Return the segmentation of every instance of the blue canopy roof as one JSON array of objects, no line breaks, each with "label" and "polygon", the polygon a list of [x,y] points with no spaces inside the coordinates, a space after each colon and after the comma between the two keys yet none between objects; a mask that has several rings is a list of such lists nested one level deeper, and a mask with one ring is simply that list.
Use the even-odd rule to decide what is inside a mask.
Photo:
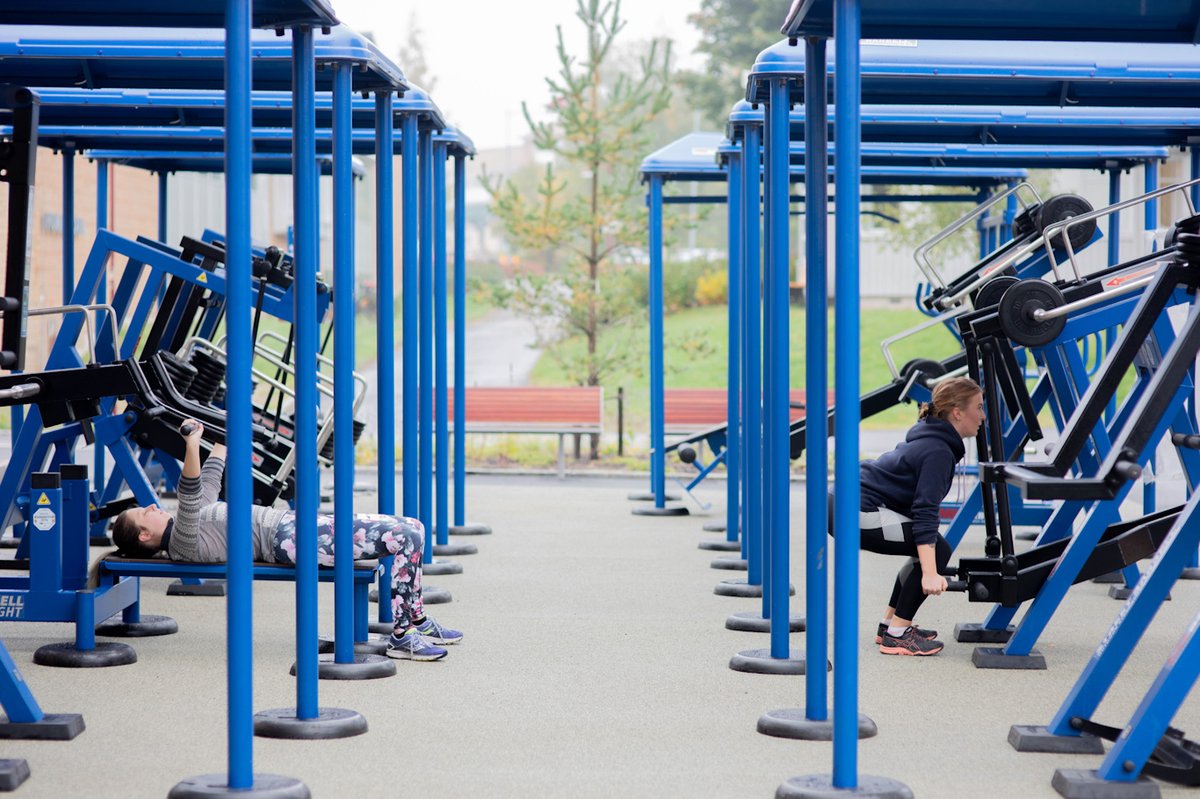
[{"label": "blue canopy roof", "polygon": [[[998,105],[1196,106],[1200,90],[1200,48],[1186,44],[1124,45],[1118,48],[1105,44],[1070,42],[980,42],[917,40],[892,40],[861,43],[862,104],[979,104],[981,100]],[[793,101],[801,102],[805,46],[784,40],[760,52],[748,80],[747,100],[764,101],[767,81],[771,77],[792,77]],[[835,65],[831,47],[827,59],[831,83]]]},{"label": "blue canopy roof", "polygon": [[[224,89],[224,29],[183,29],[68,27],[21,25],[0,25],[0,83],[37,86],[68,86],[88,88],[141,88]],[[329,33],[313,36],[317,64],[348,63],[355,66],[352,79],[354,90],[403,89],[408,87],[401,69],[364,37],[340,24]],[[292,82],[292,51],[290,30],[279,36],[270,31],[252,31],[253,83],[255,89],[290,90]],[[317,88],[329,89],[332,84],[332,70],[317,70]]]},{"label": "blue canopy roof", "polygon": [[472,157],[477,153],[473,140],[467,136],[454,126],[449,126],[433,136],[435,143],[446,143],[450,156],[459,156]]},{"label": "blue canopy roof", "polygon": [[[1056,40],[1122,42],[1197,42],[1200,22],[1200,3],[1196,0],[1155,0],[1151,2],[1096,2],[1092,0],[1008,0],[1002,3],[982,2],[964,3],[959,0],[859,0],[863,37],[984,39],[1007,40]],[[832,36],[833,0],[794,0],[780,32],[793,37],[808,35]]]},{"label": "blue canopy roof", "polygon": [[[1184,146],[1200,141],[1200,111],[1182,108],[1012,107],[981,106],[871,105],[861,108],[861,136],[863,141],[1042,145],[1055,144]],[[764,110],[743,100],[732,106],[726,134],[739,140],[745,124],[762,124]],[[803,140],[804,107],[800,105],[791,111],[792,140]],[[836,119],[836,108],[830,106],[829,116]]]},{"label": "blue canopy roof", "polygon": [[[717,133],[700,132],[688,134],[646,157],[640,166],[641,176],[657,175],[663,177],[664,181],[725,181],[726,172],[722,156],[741,150]],[[862,183],[867,184],[923,185],[961,186],[979,188],[1001,185],[1026,178],[1028,173],[1024,168],[1008,168],[883,165],[864,165]],[[792,163],[791,173],[795,179],[804,177],[803,163]]]},{"label": "blue canopy roof", "polygon": [[[220,173],[225,171],[224,152],[210,152],[133,151],[123,150],[90,150],[83,154],[91,160],[102,160],[155,172],[187,172]],[[263,153],[252,156],[252,172],[260,174],[292,174],[292,158],[289,154]],[[332,175],[333,159],[330,155],[320,155],[316,158],[321,175]],[[354,157],[352,161],[352,171],[357,177],[366,173],[362,161]]]},{"label": "blue canopy roof", "polygon": [[[188,0],[184,3],[159,0],[40,0],[5,0],[0,6],[0,24],[54,25],[68,19],[73,25],[129,27],[223,27],[225,23],[226,0]],[[252,4],[252,24],[256,27],[281,27],[300,24],[329,26],[337,24],[335,12],[327,0],[255,0]]]},{"label": "blue canopy roof", "polygon": [[[222,152],[224,147],[224,127],[207,127],[143,126],[137,127],[115,126],[39,126],[39,145],[59,149],[69,144],[77,150],[112,149],[164,151]],[[290,153],[293,145],[293,132],[286,128],[252,128],[253,153]],[[375,133],[373,129],[353,129],[352,134],[352,153],[369,155],[375,152]],[[315,132],[318,151],[328,153],[332,143],[332,130],[319,127]],[[10,135],[12,127],[0,125],[0,136]],[[400,153],[401,139],[397,136],[394,143],[394,153]],[[464,146],[459,139],[447,138],[456,142]],[[470,142],[465,136],[461,141]]]},{"label": "blue canopy roof", "polygon": [[[115,126],[119,125],[219,127],[224,125],[225,92],[221,90],[74,89],[52,87],[36,89],[40,102],[40,124],[44,126]],[[256,91],[251,94],[252,122],[261,127],[290,127],[292,123],[292,93],[282,91]],[[394,104],[394,116],[398,127],[400,116],[418,109],[426,129],[438,129],[447,126],[440,111],[422,90],[416,89],[407,93],[417,98],[407,98]],[[356,127],[375,129],[375,100],[355,95],[351,100],[352,124]],[[332,93],[319,91],[315,97],[317,127],[332,126]],[[12,111],[0,107],[0,120],[6,119]]]}]

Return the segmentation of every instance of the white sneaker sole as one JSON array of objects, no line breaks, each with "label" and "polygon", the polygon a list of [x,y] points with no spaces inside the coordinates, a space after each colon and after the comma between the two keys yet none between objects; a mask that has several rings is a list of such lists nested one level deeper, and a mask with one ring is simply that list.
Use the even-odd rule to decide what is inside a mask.
[{"label": "white sneaker sole", "polygon": [[403,659],[426,662],[439,660],[445,657],[447,653],[444,652],[436,655],[420,655],[406,652],[396,649],[388,649],[386,653],[388,657],[395,659]]}]

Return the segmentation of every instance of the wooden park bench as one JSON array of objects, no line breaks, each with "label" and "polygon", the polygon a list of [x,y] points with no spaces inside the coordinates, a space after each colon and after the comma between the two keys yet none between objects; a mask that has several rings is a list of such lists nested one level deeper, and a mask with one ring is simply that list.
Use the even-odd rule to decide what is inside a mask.
[{"label": "wooden park bench", "polygon": [[[603,418],[603,389],[599,387],[522,387],[465,387],[465,432],[485,434],[541,434],[558,436],[557,468],[559,478],[565,477],[565,437],[569,435],[601,434]],[[454,426],[453,392],[448,392],[450,428]]]},{"label": "wooden park bench", "polygon": [[[727,391],[723,388],[669,388],[664,390],[664,432],[668,435],[688,435],[704,429],[726,424],[727,420]],[[804,416],[805,390],[794,389],[790,393],[792,422]]]}]

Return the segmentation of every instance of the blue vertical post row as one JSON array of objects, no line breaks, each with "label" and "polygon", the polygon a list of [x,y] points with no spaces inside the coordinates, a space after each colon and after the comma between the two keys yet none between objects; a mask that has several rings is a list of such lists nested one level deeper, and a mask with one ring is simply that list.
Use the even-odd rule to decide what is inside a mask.
[{"label": "blue vertical post row", "polygon": [[293,127],[296,139],[293,149],[294,281],[293,309],[296,322],[295,396],[296,478],[296,641],[297,719],[309,720],[318,718],[318,679],[317,516],[320,491],[317,440],[317,362],[318,346],[317,291],[319,214],[315,132],[315,76],[313,31],[307,27],[293,30]]},{"label": "blue vertical post row", "polygon": [[773,298],[773,316],[768,336],[771,341],[770,394],[765,400],[771,407],[769,428],[765,428],[765,438],[771,442],[765,480],[770,479],[771,538],[770,653],[773,659],[789,658],[790,473],[789,420],[790,416],[789,387],[790,324],[789,275],[790,263],[789,226],[789,101],[787,79],[775,79],[770,82],[769,127],[771,146],[767,149],[770,199],[767,206],[769,234],[771,238],[769,276],[765,294]]},{"label": "blue vertical post row", "polygon": [[449,512],[449,445],[448,414],[448,300],[447,296],[446,177],[447,145],[438,141],[434,148],[433,170],[434,178],[434,286],[434,376],[435,454],[434,471],[436,479],[434,528],[436,543],[442,546],[448,544]]},{"label": "blue vertical post row", "polygon": [[[250,46],[251,0],[227,0],[225,81],[226,87],[226,160],[227,314],[227,445],[226,496],[228,504],[227,611],[229,762],[229,788],[246,790],[254,785],[253,758],[253,677],[251,496],[251,392],[252,341],[251,320],[251,116],[250,109],[251,67]],[[104,477],[98,469],[97,480]]]},{"label": "blue vertical post row", "polygon": [[431,563],[433,558],[434,531],[433,484],[433,432],[434,409],[433,404],[434,306],[433,263],[434,148],[431,131],[421,131],[419,135],[419,214],[420,240],[418,289],[419,305],[419,341],[418,408],[419,421],[418,426],[418,517],[425,528],[424,564]]},{"label": "blue vertical post row", "polygon": [[859,257],[860,114],[861,94],[859,46],[861,20],[857,0],[836,0],[834,25],[835,39],[835,95],[837,107],[835,126],[836,176],[835,255],[836,259],[835,302],[835,499],[834,655],[833,786],[848,789],[857,787],[858,645],[859,538],[857,524],[860,488],[859,483],[859,298],[860,290]]},{"label": "blue vertical post row", "polygon": [[354,368],[354,315],[355,309],[353,176],[352,169],[351,70],[350,64],[339,63],[334,66],[333,117],[334,361],[334,434],[334,444],[335,662],[341,665],[354,662],[353,637],[353,512],[354,444],[353,438]]},{"label": "blue vertical post row", "polygon": [[401,140],[402,164],[402,386],[403,391],[401,424],[402,452],[402,512],[405,517],[419,518],[418,481],[418,364],[420,352],[418,338],[419,211],[418,186],[419,120],[415,112],[403,115]]},{"label": "blue vertical post row", "polygon": [[663,222],[662,179],[660,175],[651,175],[649,182],[649,321],[650,373],[651,477],[655,508],[665,508],[664,412],[663,303],[663,252],[662,229]]},{"label": "blue vertical post row", "polygon": [[[377,308],[376,330],[378,463],[377,479],[379,492],[377,506],[379,513],[389,515],[396,514],[395,417],[395,359],[391,356],[395,348],[394,309],[394,251],[393,154],[394,150],[393,95],[391,89],[375,93],[376,202],[377,212],[376,241],[376,264]],[[390,575],[393,558],[382,558],[378,584],[378,621],[390,624],[393,620],[390,598]]]},{"label": "blue vertical post row", "polygon": [[75,211],[74,191],[75,187],[75,153],[73,145],[65,145],[62,151],[63,170],[62,183],[62,286],[63,304],[68,304],[73,293],[75,281],[74,273],[75,261],[75,250],[74,245],[75,231],[74,227]]},{"label": "blue vertical post row", "polygon": [[806,696],[805,717],[812,721],[825,721],[828,715],[827,670],[828,559],[827,554],[828,502],[827,416],[828,412],[827,317],[827,197],[828,129],[826,87],[826,42],[824,38],[810,37],[806,41],[804,96],[805,107],[806,343],[805,451],[806,463]]},{"label": "blue vertical post row", "polygon": [[739,153],[733,153],[728,157],[727,168],[728,286],[727,296],[728,318],[726,470],[727,474],[726,541],[738,542],[740,523],[740,446],[741,405],[740,401],[741,295],[741,221],[742,161]]},{"label": "blue vertical post row", "polygon": [[751,585],[763,585],[762,552],[761,432],[760,309],[760,281],[761,259],[760,234],[760,128],[750,123],[744,130],[742,154],[744,187],[743,194],[743,311],[742,403],[743,411],[743,459],[746,475],[743,492],[743,541],[748,568],[746,581]]},{"label": "blue vertical post row", "polygon": [[456,154],[454,176],[454,337],[454,521],[455,526],[466,525],[465,470],[465,432],[466,284],[465,229],[465,157]]},{"label": "blue vertical post row", "polygon": [[[97,160],[97,196],[96,225],[97,231],[108,228],[110,221],[108,217],[109,201],[109,181],[111,170],[109,162],[105,160]],[[103,492],[106,482],[106,460],[104,447],[96,445],[94,449],[94,470],[93,483],[95,492]],[[110,261],[106,260],[97,283],[95,294],[98,302],[107,302],[107,274]],[[104,330],[106,314],[102,312],[97,315],[96,331]]]},{"label": "blue vertical post row", "polygon": [[168,233],[167,229],[168,223],[168,174],[165,170],[157,173],[157,235],[160,242],[166,243]]},{"label": "blue vertical post row", "polygon": [[771,227],[774,220],[771,209],[773,175],[767,151],[772,145],[771,126],[773,121],[769,107],[764,112],[762,132],[762,225],[761,298],[762,315],[761,334],[761,393],[756,398],[761,412],[759,470],[761,497],[760,549],[762,568],[761,614],[766,620],[771,618],[773,518],[772,483],[770,469],[774,442],[769,435],[772,425],[773,406],[769,400],[772,392],[774,374],[772,370],[774,349],[779,343],[772,337],[777,298],[770,289],[773,270],[772,248],[774,241]]}]

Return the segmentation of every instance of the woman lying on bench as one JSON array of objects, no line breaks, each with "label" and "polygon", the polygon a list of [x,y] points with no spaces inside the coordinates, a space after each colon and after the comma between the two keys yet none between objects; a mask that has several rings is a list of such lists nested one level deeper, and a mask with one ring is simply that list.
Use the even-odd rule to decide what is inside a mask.
[{"label": "woman lying on bench", "polygon": [[[185,457],[178,487],[178,509],[174,518],[156,505],[128,509],[115,517],[112,537],[121,555],[133,558],[153,558],[164,552],[172,560],[192,562],[223,562],[227,560],[227,504],[218,500],[224,470],[225,446],[215,444],[201,469],[199,448],[203,426],[189,419],[180,428],[185,440]],[[389,657],[425,661],[442,659],[448,651],[437,644],[456,644],[462,639],[462,633],[445,627],[423,613],[421,594],[421,569],[424,532],[422,524],[416,519],[383,515],[355,514],[353,522],[354,559],[394,556],[391,585],[394,628],[386,651]],[[286,508],[252,506],[251,527],[255,561],[296,564],[295,513]],[[324,566],[333,566],[333,516],[317,516],[317,561]]]}]

